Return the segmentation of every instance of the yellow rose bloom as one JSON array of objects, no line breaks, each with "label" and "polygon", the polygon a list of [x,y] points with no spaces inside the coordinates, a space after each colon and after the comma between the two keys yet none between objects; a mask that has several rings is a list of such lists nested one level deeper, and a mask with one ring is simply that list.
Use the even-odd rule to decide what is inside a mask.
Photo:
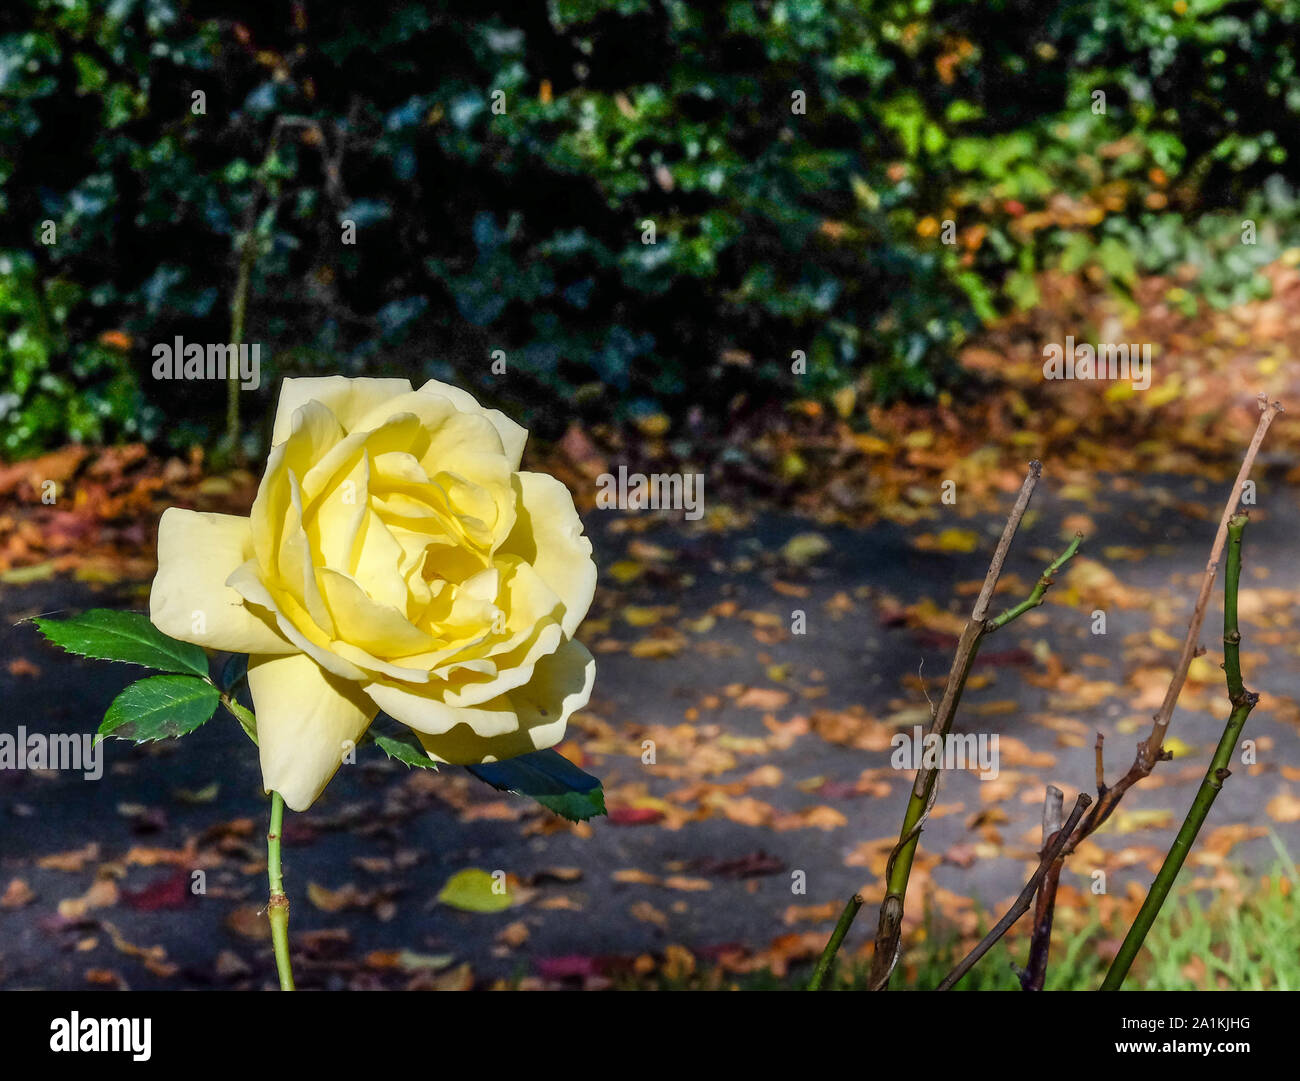
[{"label": "yellow rose bloom", "polygon": [[553,746],[561,740],[569,716],[587,703],[594,678],[594,659],[573,635],[592,602],[596,576],[592,550],[567,489],[550,476],[518,470],[527,432],[498,411],[483,409],[466,391],[432,380],[416,391],[406,379],[332,377],[283,380],[265,474],[249,518],[169,508],[159,521],[158,570],[150,594],[150,619],[167,635],[213,649],[247,654],[264,786],[299,812],[313,803],[380,709],[413,730],[431,758],[454,765],[493,762]]}]

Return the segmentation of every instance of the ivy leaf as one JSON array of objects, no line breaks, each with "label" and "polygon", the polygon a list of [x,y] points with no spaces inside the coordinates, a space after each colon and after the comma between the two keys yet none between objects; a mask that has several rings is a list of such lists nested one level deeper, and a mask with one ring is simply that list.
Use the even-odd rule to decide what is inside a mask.
[{"label": "ivy leaf", "polygon": [[373,737],[375,743],[391,758],[410,766],[437,770],[439,764],[429,757],[413,733],[408,732],[395,735],[382,735],[378,734]]},{"label": "ivy leaf", "polygon": [[583,771],[551,748],[498,762],[465,767],[474,775],[497,789],[529,796],[552,811],[572,821],[581,821],[606,813],[602,787],[599,779]]},{"label": "ivy leaf", "polygon": [[201,646],[178,641],[162,633],[143,614],[105,609],[93,609],[65,621],[38,617],[34,621],[41,634],[70,653],[92,658],[132,663],[171,672],[208,677],[208,658]]},{"label": "ivy leaf", "polygon": [[206,680],[184,675],[163,675],[146,678],[130,685],[117,696],[110,706],[99,729],[100,738],[111,736],[141,742],[182,736],[196,729],[212,717],[220,698],[220,691]]}]

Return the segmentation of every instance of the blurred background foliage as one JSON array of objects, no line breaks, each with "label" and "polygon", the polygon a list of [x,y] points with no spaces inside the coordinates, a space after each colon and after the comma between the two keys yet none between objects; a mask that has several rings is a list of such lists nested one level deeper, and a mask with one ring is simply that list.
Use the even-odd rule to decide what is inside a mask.
[{"label": "blurred background foliage", "polygon": [[[210,384],[154,381],[150,348],[159,341],[226,342],[241,258],[249,272],[247,340],[263,343],[262,396],[282,373],[398,374],[453,379],[554,437],[573,419],[666,421],[676,433],[723,427],[733,413],[821,397],[851,417],[858,402],[935,394],[958,383],[955,349],[983,322],[1036,301],[1035,274],[1051,266],[1082,272],[1124,295],[1139,274],[1171,273],[1171,298],[1183,305],[1234,303],[1268,289],[1256,270],[1297,242],[1300,220],[1288,178],[1300,135],[1299,0],[1060,0],[776,0],[695,5],[675,0],[563,0],[521,5],[453,1],[347,5],[275,0],[240,12],[198,0],[10,0],[0,14],[0,455],[16,457],[62,442],[140,438],[176,445],[212,441],[221,428],[224,392]],[[1256,222],[1257,244],[1243,244],[1242,219]],[[509,375],[492,374],[494,350],[503,351]],[[355,222],[356,244],[343,244],[342,221]]]}]

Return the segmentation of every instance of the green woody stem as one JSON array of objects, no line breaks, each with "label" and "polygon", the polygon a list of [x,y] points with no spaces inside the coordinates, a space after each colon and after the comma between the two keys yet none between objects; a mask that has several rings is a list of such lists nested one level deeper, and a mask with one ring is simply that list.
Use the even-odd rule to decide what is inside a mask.
[{"label": "green woody stem", "polygon": [[1054,560],[1046,568],[1027,598],[1015,606],[1007,610],[988,622],[986,633],[991,633],[1033,608],[1042,604],[1047,590],[1053,583],[1055,574],[1076,554],[1083,539],[1082,534],[1077,532],[1070,545]]},{"label": "green woody stem", "polygon": [[1224,596],[1224,661],[1229,697],[1233,708],[1212,760],[1191,807],[1137,916],[1101,985],[1101,990],[1119,989],[1157,916],[1225,780],[1231,774],[1228,766],[1246,720],[1260,696],[1245,689],[1240,668],[1240,636],[1237,619],[1242,537],[1247,520],[1246,515],[1237,515],[1229,521]]},{"label": "green woody stem", "polygon": [[850,926],[864,902],[860,894],[853,894],[842,913],[824,951],[820,956],[807,990],[822,990],[837,953]]},{"label": "green woody stem", "polygon": [[[938,771],[920,769],[910,795],[897,845],[888,864],[886,874],[886,895],[881,907],[869,984],[873,990],[886,988],[898,955],[905,899],[911,871],[921,832],[936,794]],[[940,705],[930,732],[945,739],[950,730],[966,683],[984,638],[1042,603],[1055,574],[1076,554],[1083,537],[1077,533],[1065,550],[1047,566],[1029,596],[997,617],[985,619],[983,606],[979,605],[962,633]],[[986,582],[986,591],[991,595],[1001,564],[997,558]],[[1020,516],[1014,510],[1002,543],[1007,547]],[[1023,504],[1016,509],[1023,514]]]},{"label": "green woody stem", "polygon": [[272,792],[270,828],[268,834],[268,869],[269,891],[268,914],[281,990],[295,990],[289,951],[288,928],[290,902],[283,889],[281,869],[281,839],[284,808],[283,797],[277,792]]}]

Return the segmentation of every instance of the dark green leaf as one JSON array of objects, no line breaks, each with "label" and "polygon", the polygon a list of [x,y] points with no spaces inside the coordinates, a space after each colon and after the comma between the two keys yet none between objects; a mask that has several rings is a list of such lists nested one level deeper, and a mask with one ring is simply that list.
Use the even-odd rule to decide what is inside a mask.
[{"label": "dark green leaf", "polygon": [[529,796],[552,811],[572,821],[581,821],[606,812],[600,779],[584,772],[554,750],[547,749],[503,761],[465,767],[474,775],[497,789]]},{"label": "dark green leaf", "polygon": [[229,694],[234,692],[239,685],[246,680],[248,667],[248,654],[238,653],[230,656],[222,667],[220,685],[225,692]]},{"label": "dark green leaf", "polygon": [[173,639],[161,632],[143,614],[105,609],[94,609],[67,620],[38,618],[33,621],[44,636],[70,653],[92,658],[133,663],[166,671],[206,677],[208,673],[207,656],[201,647]]},{"label": "dark green leaf", "polygon": [[535,800],[553,812],[571,821],[583,821],[596,816],[601,816],[607,813],[603,795],[603,789],[599,786],[585,793],[572,792],[559,795],[533,796]]}]

